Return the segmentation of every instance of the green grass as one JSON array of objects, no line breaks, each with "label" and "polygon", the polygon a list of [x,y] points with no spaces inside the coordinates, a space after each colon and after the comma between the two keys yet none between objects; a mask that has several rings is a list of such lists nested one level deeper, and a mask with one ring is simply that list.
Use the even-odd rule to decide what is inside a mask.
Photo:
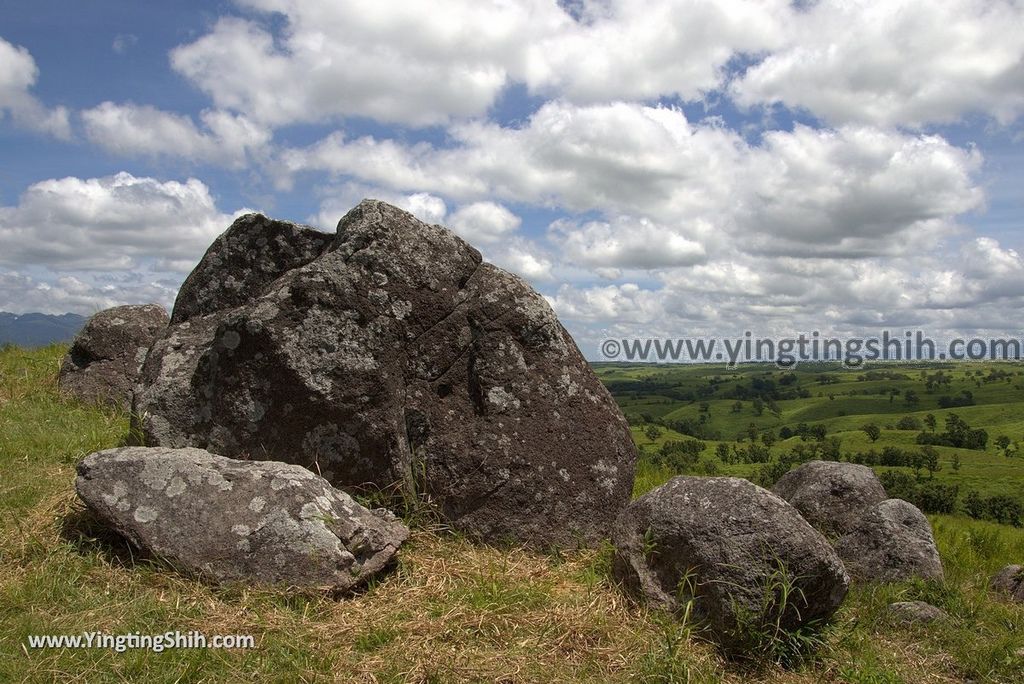
[{"label": "green grass", "polygon": [[[358,595],[337,601],[326,596],[292,595],[246,586],[209,587],[138,558],[124,542],[91,524],[73,495],[74,464],[87,452],[120,444],[128,431],[127,417],[60,399],[54,382],[62,348],[50,348],[29,352],[6,348],[0,355],[0,682],[237,682],[270,681],[461,682],[465,681],[710,682],[1017,682],[1024,679],[1024,609],[994,600],[985,589],[988,576],[1004,564],[1024,560],[1024,531],[958,517],[932,517],[947,574],[944,584],[911,583],[856,588],[822,636],[824,642],[816,657],[787,670],[771,665],[756,671],[723,660],[714,648],[694,637],[687,625],[627,601],[610,580],[612,549],[553,550],[545,554],[473,545],[463,538],[418,530],[401,552],[399,568]],[[29,650],[29,634],[74,634],[94,630],[111,634],[198,630],[206,634],[252,634],[258,642],[254,650],[169,650],[159,654],[144,650]],[[885,617],[888,602],[913,598],[931,601],[954,616],[949,624],[918,628],[898,627]],[[672,472],[642,464],[636,490],[647,490]],[[665,433],[650,448],[677,436]]]},{"label": "green grass", "polygon": [[[644,453],[654,453],[665,441],[689,438],[666,429],[663,436],[653,441],[646,439],[643,416],[661,422],[700,419],[702,402],[709,406],[707,429],[720,435],[720,439],[705,439],[705,456],[712,457],[719,441],[732,445],[752,423],[761,431],[795,427],[800,423],[825,425],[829,436],[841,439],[843,455],[891,446],[914,450],[917,432],[893,429],[900,417],[934,415],[941,431],[945,417],[954,412],[974,427],[987,430],[990,443],[985,451],[938,447],[942,469],[934,475],[939,483],[957,485],[985,496],[1004,495],[1024,499],[1024,446],[1013,452],[1024,439],[1024,367],[1011,363],[919,364],[877,366],[847,371],[835,365],[806,365],[783,371],[768,365],[747,365],[731,371],[717,365],[595,364],[596,374],[609,385],[624,413],[632,418],[634,439]],[[756,378],[776,380],[791,372],[797,379],[791,387],[805,390],[809,396],[777,401],[778,416],[765,409],[759,416],[748,399],[738,413],[732,410],[735,398],[725,398],[739,385],[748,385]],[[635,492],[641,493],[677,474],[668,469],[642,468]],[[946,409],[938,408],[939,397],[958,394],[964,390],[972,391],[976,405]],[[940,370],[952,379],[949,385],[928,392],[920,372],[934,374]],[[718,464],[724,475],[749,476],[757,469],[755,464]],[[908,406],[900,395],[892,399],[878,392],[889,388],[917,393],[919,402]],[[904,377],[884,380],[858,380],[859,375],[888,369]],[[881,426],[883,435],[874,444],[860,428],[868,422]],[[1010,373],[1010,378],[988,383],[976,378],[978,372],[986,374],[993,370]],[[800,438],[777,442],[770,450],[775,457],[792,449]],[[996,437],[1006,435],[1014,444],[1009,457],[995,446]],[[837,382],[822,385],[817,380],[823,374]],[[708,389],[715,378],[713,394],[696,396]],[[953,469],[954,455],[960,459],[959,471]],[[682,394],[695,394],[691,399],[670,398]]]}]

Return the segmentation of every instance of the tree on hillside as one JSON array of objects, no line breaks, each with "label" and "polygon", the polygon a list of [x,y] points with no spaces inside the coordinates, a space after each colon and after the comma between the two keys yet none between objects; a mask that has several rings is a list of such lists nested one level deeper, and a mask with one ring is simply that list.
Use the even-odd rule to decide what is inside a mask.
[{"label": "tree on hillside", "polygon": [[752,405],[756,416],[760,416],[763,414],[765,407],[765,403],[760,397],[758,397],[752,400]]},{"label": "tree on hillside", "polygon": [[908,405],[914,405],[918,404],[920,400],[917,394],[914,390],[908,389],[904,391],[904,402]]},{"label": "tree on hillside", "polygon": [[717,457],[724,463],[731,463],[730,454],[730,450],[728,445],[724,443],[720,443],[716,445],[715,452]]},{"label": "tree on hillside", "polygon": [[876,424],[870,423],[865,425],[861,428],[873,443],[878,440],[881,434],[881,430]]},{"label": "tree on hillside", "polygon": [[731,411],[734,413],[738,413],[742,411],[743,405],[741,401],[737,400],[731,407]]},{"label": "tree on hillside", "polygon": [[935,432],[937,426],[937,422],[935,416],[930,413],[924,417],[924,422],[931,432]]},{"label": "tree on hillside", "polygon": [[1003,451],[1005,456],[1005,454],[1011,445],[1011,441],[1009,437],[1005,435],[1001,435],[996,438],[995,443],[997,447]]},{"label": "tree on hillside", "polygon": [[648,425],[644,432],[645,436],[651,441],[656,441],[661,434],[661,429],[654,425]]},{"label": "tree on hillside", "polygon": [[954,472],[959,472],[961,465],[961,460],[958,454],[953,454],[951,461],[951,467]]},{"label": "tree on hillside", "polygon": [[929,445],[922,447],[921,452],[925,469],[927,469],[929,473],[929,479],[933,479],[936,471],[941,470],[941,466],[939,462],[939,455],[937,451],[934,447]]}]

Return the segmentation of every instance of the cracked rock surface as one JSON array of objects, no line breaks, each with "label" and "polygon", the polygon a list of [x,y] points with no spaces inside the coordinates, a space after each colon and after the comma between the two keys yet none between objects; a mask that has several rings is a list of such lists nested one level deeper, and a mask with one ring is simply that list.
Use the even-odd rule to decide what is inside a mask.
[{"label": "cracked rock surface", "polygon": [[139,377],[149,349],[155,340],[168,326],[168,315],[161,306],[151,304],[120,306],[102,311],[92,316],[76,337],[62,363],[59,375],[60,391],[87,402],[105,404],[124,409],[131,407],[133,388]]},{"label": "cracked rock surface", "polygon": [[242,217],[216,241],[185,284],[174,308],[172,325],[155,344],[144,369],[134,408],[146,445],[201,448],[223,455],[294,462],[320,473],[338,488],[395,488],[428,501],[454,527],[478,539],[522,543],[536,547],[590,543],[605,537],[632,490],[636,453],[626,421],[544,299],[519,278],[483,261],[478,251],[444,227],[426,224],[386,203],[366,199],[342,218],[334,236],[256,215]]},{"label": "cracked rock surface", "polygon": [[76,491],[90,510],[104,523],[144,551],[164,559],[180,570],[215,581],[254,581],[262,584],[342,591],[353,589],[387,567],[410,531],[389,512],[368,510],[309,470],[287,463],[242,461],[214,455],[199,449],[125,447],[90,454],[77,465]]}]

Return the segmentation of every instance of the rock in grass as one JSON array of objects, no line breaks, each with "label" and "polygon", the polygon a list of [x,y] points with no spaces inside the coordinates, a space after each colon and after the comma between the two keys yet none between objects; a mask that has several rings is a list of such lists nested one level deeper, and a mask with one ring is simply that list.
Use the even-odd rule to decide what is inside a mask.
[{"label": "rock in grass", "polygon": [[596,542],[606,537],[618,512],[630,499],[637,453],[625,419],[543,297],[517,277],[483,261],[479,252],[446,228],[422,223],[410,214],[383,202],[366,200],[345,215],[333,237],[252,214],[241,218],[216,242],[187,281],[174,308],[173,323],[150,353],[135,404],[139,431],[148,446],[199,447],[221,455],[294,462],[314,470],[340,488],[402,489],[409,498],[428,499],[452,526],[478,539],[515,542],[541,548]]},{"label": "rock in grass", "polygon": [[1020,603],[1024,603],[1024,566],[1013,564],[1004,567],[991,579],[990,586],[991,590],[1014,602]]},{"label": "rock in grass", "polygon": [[888,610],[890,617],[897,623],[906,625],[917,624],[928,624],[939,621],[947,620],[949,616],[946,612],[937,607],[922,601],[904,601],[890,604]]},{"label": "rock in grass", "polygon": [[836,541],[835,548],[853,579],[860,581],[896,582],[918,577],[926,579],[941,580],[944,573],[929,521],[918,508],[901,499],[888,499],[878,504],[868,512],[851,532]]},{"label": "rock in grass", "polygon": [[878,478],[869,467],[851,463],[828,461],[810,461],[783,475],[771,490],[792,504],[811,525],[830,538],[839,537],[853,530],[867,511],[887,498],[885,490]]},{"label": "rock in grass", "polygon": [[[840,605],[850,584],[843,565],[826,539],[802,518],[797,510],[779,497],[743,479],[719,477],[677,477],[633,502],[619,517],[612,537],[615,548],[614,573],[627,591],[675,613],[683,613],[691,600],[691,615],[706,624],[712,636],[730,651],[758,648],[775,623],[788,632],[829,618]],[[788,598],[780,600],[781,591],[788,590]]]},{"label": "rock in grass", "polygon": [[127,410],[131,405],[134,386],[138,379],[149,349],[168,324],[168,314],[161,306],[151,304],[113,307],[93,315],[76,337],[63,361],[59,374],[59,387],[62,392],[87,402],[105,404]]},{"label": "rock in grass", "polygon": [[201,450],[128,447],[94,453],[79,462],[76,492],[98,519],[144,551],[163,559],[184,572],[215,581],[238,581],[347,592],[388,567],[410,531],[387,511],[370,511],[304,467],[278,462],[243,461],[213,455]]}]

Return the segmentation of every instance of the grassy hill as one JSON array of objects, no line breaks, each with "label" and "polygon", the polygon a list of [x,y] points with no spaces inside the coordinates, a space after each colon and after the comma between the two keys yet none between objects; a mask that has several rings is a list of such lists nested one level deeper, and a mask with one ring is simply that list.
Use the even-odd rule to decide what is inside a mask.
[{"label": "grassy hill", "polygon": [[[958,516],[931,516],[948,578],[941,584],[919,582],[855,588],[826,632],[818,657],[787,671],[767,664],[759,669],[724,662],[692,626],[626,601],[609,578],[610,550],[559,549],[546,554],[476,546],[442,529],[418,529],[401,554],[398,570],[354,597],[297,596],[245,586],[210,587],[176,575],[94,527],[73,495],[74,464],[88,452],[118,445],[128,431],[127,417],[66,401],[56,394],[56,373],[63,348],[51,347],[29,352],[7,347],[0,355],[0,682],[185,682],[260,681],[465,682],[574,681],[851,683],[1018,682],[1024,679],[1024,609],[993,600],[986,590],[987,578],[1003,565],[1024,560],[1024,530]],[[846,410],[817,395],[778,402],[782,415],[753,415],[748,400],[741,415],[732,415],[729,399],[711,398],[711,424],[730,439],[753,422],[777,428],[813,419],[830,423],[848,449],[864,447],[856,430],[866,414],[888,423],[907,412],[903,407],[866,395],[849,395]],[[93,632],[157,634],[172,630],[256,636],[257,648],[250,650],[45,650],[28,648],[28,635]],[[889,601],[925,599],[953,615],[951,623],[924,628],[897,627],[884,614]],[[976,396],[993,398],[968,418],[1020,437],[1013,414],[1014,391],[1012,387],[977,391]],[[665,395],[675,385],[635,397],[619,395],[628,413],[698,415],[700,405]],[[959,477],[980,487],[1001,466],[1013,478],[1015,460],[988,452],[965,454]],[[632,381],[651,373],[701,376],[707,369],[600,368],[603,379]],[[654,445],[686,436],[666,430],[649,442],[638,424],[636,437],[649,453]],[[640,489],[672,475],[668,469],[647,465]],[[875,383],[850,377],[841,387],[860,390]],[[880,441],[906,440],[898,431],[884,430]],[[923,391],[918,414],[932,410]],[[742,471],[746,463],[721,468]]]},{"label": "grassy hill", "polygon": [[[806,364],[789,371],[766,365],[743,366],[734,371],[711,365],[650,365],[596,364],[595,371],[612,391],[632,425],[634,438],[647,456],[653,455],[667,442],[699,438],[706,444],[702,457],[725,475],[754,476],[761,463],[726,463],[714,457],[719,443],[742,448],[751,441],[750,426],[756,427],[756,441],[762,444],[764,432],[776,437],[768,450],[773,461],[792,452],[799,443],[811,441],[798,436],[783,438],[786,430],[795,431],[802,424],[823,427],[828,438],[838,440],[840,458],[851,460],[857,454],[893,447],[910,452],[919,451],[918,434],[931,431],[924,425],[927,415],[935,417],[935,432],[942,433],[947,415],[956,414],[973,428],[987,431],[988,444],[984,450],[937,446],[940,469],[929,475],[922,469],[923,480],[959,487],[959,510],[963,510],[963,500],[972,491],[983,497],[1004,496],[1024,503],[1024,453],[1019,446],[1024,437],[1024,368],[1014,363],[967,363],[963,364],[906,364],[846,370],[835,365]],[[678,472],[668,468],[660,472],[648,461],[642,486],[650,488]],[[875,465],[876,472],[895,471],[913,475],[913,467]],[[963,400],[969,391],[972,405],[943,408],[941,401]],[[879,426],[881,435],[873,442],[861,428],[868,423]],[[900,420],[910,416],[922,425],[916,429],[898,429]],[[653,440],[644,435],[653,424],[662,433]],[[1001,435],[1011,440],[1008,450],[995,445]]]}]

